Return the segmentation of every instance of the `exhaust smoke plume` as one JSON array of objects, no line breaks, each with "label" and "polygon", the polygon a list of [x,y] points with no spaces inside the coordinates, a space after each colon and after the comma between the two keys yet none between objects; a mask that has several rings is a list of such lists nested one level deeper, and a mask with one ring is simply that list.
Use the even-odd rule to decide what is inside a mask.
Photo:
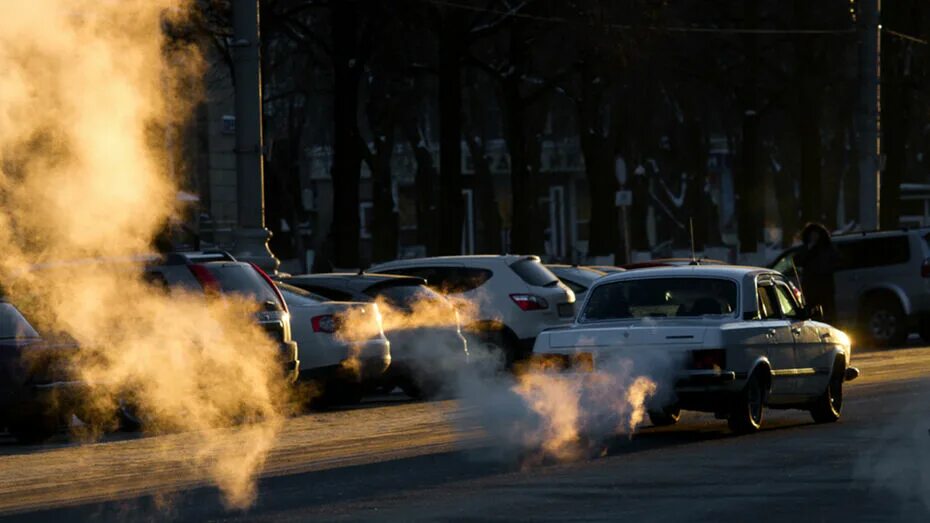
[{"label": "exhaust smoke plume", "polygon": [[[85,409],[109,416],[118,400],[130,398],[153,427],[188,430],[199,446],[188,473],[201,477],[206,471],[233,506],[247,506],[254,498],[254,481],[281,422],[284,400],[275,345],[249,321],[256,307],[245,299],[206,300],[202,294],[163,290],[144,283],[141,264],[113,262],[149,251],[162,224],[175,213],[176,182],[166,175],[165,128],[184,119],[197,93],[180,92],[200,67],[196,53],[182,48],[167,53],[162,28],[167,17],[181,16],[187,7],[181,0],[34,0],[5,11],[0,21],[0,220],[0,276],[6,295],[46,331],[62,333],[76,340],[84,350],[73,362],[76,374],[90,384],[90,403]],[[106,258],[107,263],[73,261]]]},{"label": "exhaust smoke plume", "polygon": [[658,385],[653,377],[660,374],[659,369],[645,369],[628,359],[598,361],[597,369],[591,372],[562,371],[534,366],[512,378],[482,372],[463,375],[459,382],[461,401],[475,411],[479,422],[498,452],[505,456],[520,455],[524,466],[550,461],[567,461],[585,458],[598,451],[606,440],[619,435],[631,436],[645,418],[647,403],[656,393]]},{"label": "exhaust smoke plume", "polygon": [[[456,303],[454,312],[450,303],[425,296],[402,308],[381,299],[377,300],[385,331],[418,330],[418,342],[411,347],[392,346],[392,351],[408,350],[417,358],[428,363],[430,372],[449,385],[454,395],[477,415],[477,421],[500,451],[508,455],[521,454],[527,464],[550,460],[571,460],[586,456],[606,439],[618,435],[631,435],[645,418],[647,403],[651,400],[667,400],[668,391],[659,391],[657,382],[665,383],[672,365],[666,358],[653,355],[602,360],[594,372],[564,372],[541,365],[529,365],[515,376],[502,372],[503,354],[472,337],[469,343],[470,365],[464,367],[455,360],[448,339],[438,337],[430,331],[437,328],[455,328],[457,319],[464,328],[481,319],[476,303]],[[370,319],[349,310],[342,318],[341,325],[354,336],[370,328]]]}]

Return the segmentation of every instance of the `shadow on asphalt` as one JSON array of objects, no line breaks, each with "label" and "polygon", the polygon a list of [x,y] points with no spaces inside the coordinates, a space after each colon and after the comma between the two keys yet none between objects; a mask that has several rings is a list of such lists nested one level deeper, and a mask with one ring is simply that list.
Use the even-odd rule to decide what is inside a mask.
[{"label": "shadow on asphalt", "polygon": [[[129,518],[136,521],[195,520],[222,518],[244,519],[267,518],[292,511],[321,509],[337,501],[341,505],[382,497],[393,497],[409,490],[419,490],[535,469],[541,472],[567,463],[546,463],[529,466],[525,456],[513,455],[511,459],[499,459],[500,453],[493,449],[480,448],[448,452],[361,465],[260,479],[256,506],[246,511],[226,511],[216,487],[201,487],[182,492],[147,495],[131,499],[49,510],[30,514],[30,521],[56,521],[76,519],[119,521]],[[734,435],[727,430],[724,421],[719,427],[696,423],[687,423],[679,428],[646,429],[632,437],[615,437],[594,446],[590,458],[575,462],[582,463],[606,457],[613,457],[722,439],[752,437]],[[796,428],[809,423],[793,420],[779,420],[765,428],[765,432]]]}]

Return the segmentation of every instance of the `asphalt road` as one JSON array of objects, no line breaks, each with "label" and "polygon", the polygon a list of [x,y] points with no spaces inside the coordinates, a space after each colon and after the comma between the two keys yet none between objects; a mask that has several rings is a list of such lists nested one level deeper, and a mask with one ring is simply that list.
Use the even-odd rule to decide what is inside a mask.
[{"label": "asphalt road", "polygon": [[112,436],[95,445],[63,441],[39,447],[0,444],[0,513],[8,518],[34,521],[93,520],[252,520],[275,521],[338,520],[360,521],[513,520],[724,521],[929,521],[930,511],[930,347],[855,355],[863,377],[847,386],[843,420],[834,425],[814,425],[806,412],[769,410],[763,432],[749,436],[732,436],[724,423],[707,415],[686,413],[677,427],[644,427],[633,436],[608,440],[601,455],[574,462],[527,466],[514,455],[502,455],[477,424],[473,413],[452,401],[421,403],[390,396],[350,410],[312,414],[287,420],[264,467],[256,504],[247,511],[227,511],[216,488],[208,485],[205,473],[190,467],[191,438],[187,433],[160,437]]}]

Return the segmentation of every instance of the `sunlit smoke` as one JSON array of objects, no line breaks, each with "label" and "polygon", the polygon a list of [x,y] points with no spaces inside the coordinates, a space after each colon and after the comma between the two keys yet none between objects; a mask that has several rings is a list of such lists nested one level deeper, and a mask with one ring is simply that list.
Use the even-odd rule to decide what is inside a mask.
[{"label": "sunlit smoke", "polygon": [[[200,445],[190,462],[192,469],[208,469],[232,506],[246,506],[254,498],[254,480],[281,421],[284,394],[275,357],[276,347],[248,320],[256,307],[246,300],[206,299],[202,294],[158,289],[143,282],[141,265],[124,258],[148,252],[162,224],[176,213],[177,181],[167,176],[166,131],[184,119],[199,93],[186,91],[202,65],[195,51],[184,46],[166,47],[163,28],[168,18],[183,16],[187,3],[180,0],[35,0],[6,11],[0,21],[0,197],[0,243],[0,275],[6,295],[48,332],[62,333],[76,340],[84,349],[74,362],[76,373],[91,385],[88,409],[107,415],[118,401],[130,399],[151,422],[149,427],[188,430]],[[80,263],[72,260],[107,258],[107,263]],[[240,429],[215,430],[239,422]]]},{"label": "sunlit smoke", "polygon": [[637,369],[628,359],[600,363],[595,371],[568,371],[532,366],[514,378],[484,373],[463,375],[460,380],[461,399],[466,406],[473,407],[483,428],[495,448],[507,455],[518,453],[523,456],[523,462],[530,465],[551,460],[564,461],[582,458],[597,450],[607,439],[622,435],[631,436],[645,418],[647,401],[656,393],[657,383],[647,374],[641,373],[651,369]]}]

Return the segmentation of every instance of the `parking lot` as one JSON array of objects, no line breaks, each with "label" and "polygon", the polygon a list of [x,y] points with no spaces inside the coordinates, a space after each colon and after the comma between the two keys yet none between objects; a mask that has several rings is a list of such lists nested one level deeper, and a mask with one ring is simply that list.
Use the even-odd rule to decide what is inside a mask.
[{"label": "parking lot", "polygon": [[[8,443],[0,451],[0,509],[8,517],[50,521],[73,517],[152,519],[373,520],[499,519],[516,520],[626,519],[635,516],[654,521],[758,518],[772,521],[789,515],[799,521],[826,521],[839,519],[924,521],[928,515],[930,483],[923,483],[930,460],[930,404],[930,349],[912,346],[904,349],[856,354],[854,359],[864,376],[849,384],[843,421],[834,425],[813,425],[806,412],[770,410],[762,434],[733,437],[722,420],[687,412],[678,426],[658,429],[645,426],[634,435],[605,442],[600,454],[581,461],[527,465],[516,456],[495,451],[496,442],[488,439],[477,415],[454,400],[415,403],[398,394],[370,398],[358,407],[303,415],[286,420],[263,469],[254,506],[246,512],[227,511],[204,473],[189,465],[192,434],[181,433],[155,437],[114,434],[95,444],[83,444],[60,437],[46,445],[29,447]],[[236,437],[219,432],[214,439],[223,451],[237,452]]]}]

